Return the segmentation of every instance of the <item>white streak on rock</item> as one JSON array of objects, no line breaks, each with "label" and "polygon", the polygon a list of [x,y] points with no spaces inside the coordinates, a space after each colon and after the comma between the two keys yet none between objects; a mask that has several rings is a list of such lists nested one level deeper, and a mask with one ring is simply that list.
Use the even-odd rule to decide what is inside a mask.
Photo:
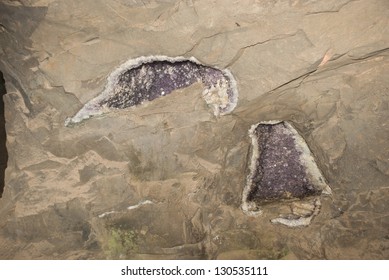
[{"label": "white streak on rock", "polygon": [[[138,204],[129,206],[128,205],[127,210],[132,210],[138,208],[143,205],[149,204],[153,204],[155,203],[149,200],[144,200],[146,201],[140,201]],[[105,212],[97,216],[100,218],[102,218],[108,215],[114,214],[115,213],[119,213],[119,211],[107,211],[109,212]]]},{"label": "white streak on rock", "polygon": [[144,200],[146,201],[142,201],[135,205],[134,205],[127,207],[128,210],[132,210],[138,208],[143,205],[149,204],[153,204],[155,203],[149,200]]},{"label": "white streak on rock", "polygon": [[118,211],[110,211],[108,212],[103,213],[97,216],[100,218],[102,218],[106,216],[117,212]]}]

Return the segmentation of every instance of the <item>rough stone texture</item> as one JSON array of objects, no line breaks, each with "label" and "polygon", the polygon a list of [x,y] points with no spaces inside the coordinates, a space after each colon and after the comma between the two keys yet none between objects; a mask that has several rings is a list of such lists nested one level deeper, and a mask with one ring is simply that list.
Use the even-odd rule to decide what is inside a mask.
[{"label": "rough stone texture", "polygon": [[[387,0],[273,1],[195,1],[19,0],[0,3],[0,68],[6,82],[5,113],[9,158],[5,176],[5,188],[0,203],[0,259],[94,259],[117,258],[154,259],[250,259],[254,258],[319,259],[389,259],[389,143],[389,57],[389,4]],[[306,140],[333,191],[333,196],[321,200],[321,212],[308,227],[293,229],[269,223],[278,214],[272,205],[259,217],[247,217],[240,208],[246,176],[250,142],[247,132],[251,124],[273,119],[290,121]],[[202,86],[194,84],[148,104],[111,113],[73,128],[62,126],[66,117],[73,116],[84,104],[102,91],[109,73],[127,59],[149,55],[196,57],[203,64],[231,70],[238,83],[239,102],[233,114],[217,118],[210,112],[199,94]],[[293,206],[286,203],[276,207],[286,212]]]}]

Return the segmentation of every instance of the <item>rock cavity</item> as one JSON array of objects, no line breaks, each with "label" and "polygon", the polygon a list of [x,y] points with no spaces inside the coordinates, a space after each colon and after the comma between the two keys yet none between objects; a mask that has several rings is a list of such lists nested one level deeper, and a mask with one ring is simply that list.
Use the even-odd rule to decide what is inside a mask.
[{"label": "rock cavity", "polygon": [[323,192],[328,194],[332,191],[327,184],[312,155],[307,145],[304,140],[293,127],[287,121],[273,121],[269,122],[263,122],[253,125],[249,131],[249,135],[252,141],[252,148],[250,169],[243,195],[243,202],[242,207],[245,212],[250,215],[254,215],[260,213],[260,206],[271,202],[292,199],[301,199],[306,197],[317,196]]},{"label": "rock cavity", "polygon": [[141,104],[146,101],[150,101],[171,93],[175,90],[187,87],[198,81],[204,85],[202,95],[207,104],[212,107],[215,116],[224,115],[232,112],[236,106],[238,98],[238,93],[235,80],[230,71],[226,69],[222,70],[216,68],[203,65],[193,57],[188,59],[183,57],[149,56],[129,60],[117,68],[109,77],[104,91],[98,96],[90,101],[73,117],[66,120],[65,125],[67,126],[71,124],[78,123],[95,115],[100,115],[113,109],[123,109]]}]

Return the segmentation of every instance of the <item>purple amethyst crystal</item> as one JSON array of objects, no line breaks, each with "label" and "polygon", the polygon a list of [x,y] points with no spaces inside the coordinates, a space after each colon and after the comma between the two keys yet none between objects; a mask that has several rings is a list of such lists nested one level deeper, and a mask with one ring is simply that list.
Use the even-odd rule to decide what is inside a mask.
[{"label": "purple amethyst crystal", "polygon": [[288,122],[272,122],[268,123],[262,123],[252,126],[250,133],[252,140],[252,156],[251,160],[250,173],[247,179],[247,184],[244,193],[244,210],[249,210],[255,205],[259,205],[278,200],[294,198],[302,198],[310,196],[320,195],[325,188],[327,192],[329,188],[316,164],[308,147],[303,139],[293,127]]},{"label": "purple amethyst crystal", "polygon": [[98,96],[87,103],[74,117],[67,120],[66,125],[79,122],[92,116],[101,114],[114,108],[121,109],[138,105],[146,101],[150,101],[170,93],[177,89],[187,87],[194,83],[199,82],[204,86],[202,94],[207,104],[213,107],[215,115],[222,115],[230,113],[236,107],[238,95],[236,87],[236,83],[231,73],[227,70],[223,70],[203,65],[194,58],[187,59],[182,57],[172,58],[161,56],[152,56],[148,57],[142,57],[129,61],[122,65],[110,75],[105,90]]}]

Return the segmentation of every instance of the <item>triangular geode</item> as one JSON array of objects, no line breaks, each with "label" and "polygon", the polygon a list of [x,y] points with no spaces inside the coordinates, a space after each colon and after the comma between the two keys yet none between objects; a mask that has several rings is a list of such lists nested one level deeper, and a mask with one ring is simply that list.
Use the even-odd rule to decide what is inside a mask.
[{"label": "triangular geode", "polygon": [[247,180],[243,195],[243,210],[249,214],[260,211],[259,207],[267,203],[280,200],[295,199],[299,199],[307,197],[320,195],[323,192],[332,193],[316,163],[311,152],[306,143],[293,126],[285,121],[272,121],[270,122],[261,122],[252,126],[249,132],[252,142],[251,162],[249,167],[250,171]]}]

